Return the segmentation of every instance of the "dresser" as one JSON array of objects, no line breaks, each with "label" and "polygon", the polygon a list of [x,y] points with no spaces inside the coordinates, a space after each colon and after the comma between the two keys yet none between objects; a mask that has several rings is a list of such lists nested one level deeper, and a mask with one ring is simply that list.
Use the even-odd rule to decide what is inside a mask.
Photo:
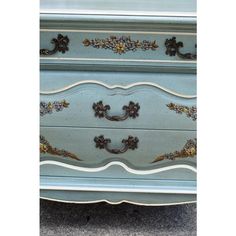
[{"label": "dresser", "polygon": [[41,0],[40,7],[40,198],[75,203],[92,203],[105,201],[111,204],[118,204],[124,202],[143,205],[166,205],[196,202],[196,158],[197,150],[196,127],[197,114],[196,99],[196,0],[180,0],[176,2],[169,0],[124,1],[84,0]]}]

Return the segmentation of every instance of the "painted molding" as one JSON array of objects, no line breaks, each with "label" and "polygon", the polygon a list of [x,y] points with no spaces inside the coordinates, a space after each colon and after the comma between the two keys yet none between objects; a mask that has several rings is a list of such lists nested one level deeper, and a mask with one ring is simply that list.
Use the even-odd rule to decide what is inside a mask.
[{"label": "painted molding", "polygon": [[162,35],[183,35],[194,36],[198,35],[196,33],[182,32],[172,32],[154,31],[131,31],[133,30],[128,31],[122,30],[123,31],[117,30],[118,31],[110,30],[87,30],[69,29],[47,29],[43,28],[39,30],[43,32],[73,32],[96,33],[108,33],[127,34],[145,34]]},{"label": "painted molding", "polygon": [[127,203],[136,205],[145,206],[163,206],[178,205],[185,204],[196,203],[196,201],[182,202],[173,203],[157,204],[153,204],[143,203],[132,201],[125,200],[114,202],[115,201],[110,201],[105,199],[90,201],[76,201],[62,200],[51,198],[44,197],[40,197],[41,199],[53,201],[68,203],[79,204],[83,204],[98,203],[103,202],[114,205],[118,205],[122,203]]},{"label": "painted molding", "polygon": [[147,86],[157,88],[165,92],[178,97],[190,99],[198,97],[195,95],[187,95],[178,93],[163,87],[155,83],[149,82],[138,82],[123,86],[121,85],[109,85],[105,83],[99,81],[93,80],[83,80],[70,85],[64,87],[59,89],[46,91],[41,91],[40,94],[43,95],[51,95],[63,92],[78,86],[89,84],[95,84],[104,87],[108,89],[120,89],[127,90],[134,87],[143,86]]},{"label": "painted molding", "polygon": [[[141,180],[141,184],[136,183],[137,179],[133,182],[127,183],[127,180],[118,179],[114,179],[104,180],[100,178],[95,178],[94,180],[85,178],[76,180],[76,182],[74,176],[70,181],[67,176],[65,183],[63,177],[59,177],[53,178],[54,177],[48,176],[41,176],[40,183],[41,181],[40,188],[42,190],[48,190],[71,191],[75,191],[98,192],[117,192],[122,193],[120,192],[127,193],[149,193],[172,194],[196,194],[196,185],[191,186],[187,186],[181,187],[177,185],[170,184],[166,185],[160,185],[159,181],[149,184],[147,179],[145,184]],[[59,178],[62,179],[58,182]]]},{"label": "painted molding", "polygon": [[87,15],[101,15],[128,16],[144,16],[161,17],[159,16],[166,17],[197,17],[196,12],[178,12],[158,11],[153,11],[149,12],[145,11],[128,11],[114,10],[108,9],[110,10],[101,10],[81,9],[47,9],[41,8],[40,10],[40,14],[67,14],[74,15],[72,14]]},{"label": "painted molding", "polygon": [[197,63],[196,60],[158,60],[140,59],[118,59],[100,58],[74,58],[56,57],[40,57],[40,60],[57,60],[74,61],[101,61],[118,62],[134,62],[151,63],[156,63],[156,62],[161,63],[165,63],[182,64],[180,63],[189,64],[195,64]]},{"label": "painted molding", "polygon": [[146,175],[158,173],[170,170],[177,169],[186,169],[190,170],[195,173],[197,172],[197,169],[195,167],[188,165],[184,164],[180,164],[163,167],[155,169],[147,170],[136,170],[129,167],[125,164],[122,162],[118,161],[114,161],[110,162],[103,166],[99,167],[84,167],[76,166],[60,162],[56,161],[51,161],[48,160],[40,162],[40,166],[49,165],[59,166],[65,168],[74,170],[78,171],[89,172],[100,172],[105,170],[112,166],[120,166],[125,170],[130,173],[140,175]]},{"label": "painted molding", "polygon": [[124,188],[122,189],[114,187],[99,187],[91,186],[93,187],[81,186],[68,186],[50,185],[41,185],[40,188],[42,190],[49,190],[68,191],[81,191],[100,192],[117,192],[122,193],[120,192],[127,193],[151,193],[170,194],[196,194],[196,190],[173,190],[169,190],[164,188],[160,189],[140,189],[136,187],[137,188]]}]

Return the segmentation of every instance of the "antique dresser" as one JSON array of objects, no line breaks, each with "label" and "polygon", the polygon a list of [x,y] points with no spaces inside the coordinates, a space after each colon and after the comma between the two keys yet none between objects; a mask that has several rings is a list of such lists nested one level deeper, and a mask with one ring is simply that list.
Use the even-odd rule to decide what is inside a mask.
[{"label": "antique dresser", "polygon": [[44,199],[76,203],[93,203],[103,201],[113,204],[124,202],[145,205],[165,205],[196,202],[196,121],[197,117],[196,94],[196,0],[148,0],[144,1],[128,0],[41,0],[40,11],[40,196]]}]

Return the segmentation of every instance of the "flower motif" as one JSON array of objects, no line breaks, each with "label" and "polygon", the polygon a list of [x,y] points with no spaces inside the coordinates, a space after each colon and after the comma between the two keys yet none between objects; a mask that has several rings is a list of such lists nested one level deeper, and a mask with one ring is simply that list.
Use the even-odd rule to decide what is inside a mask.
[{"label": "flower motif", "polygon": [[66,36],[62,36],[64,35],[59,34],[57,40],[55,41],[58,47],[58,51],[63,53],[63,54],[70,49],[68,48],[69,38]]},{"label": "flower motif", "polygon": [[166,159],[167,160],[175,160],[177,158],[182,158],[195,157],[197,153],[197,140],[196,138],[194,139],[187,140],[187,141],[182,150],[178,151],[175,151],[171,153],[167,153],[162,155],[157,156],[152,163],[158,162]]},{"label": "flower motif", "polygon": [[40,153],[46,153],[48,149],[47,146],[47,145],[40,143]]},{"label": "flower motif", "polygon": [[130,36],[123,36],[119,37],[113,36],[108,37],[110,38],[100,39],[90,39],[92,40],[86,39],[83,42],[83,43],[85,47],[91,46],[98,49],[109,49],[113,51],[115,53],[120,54],[120,55],[125,53],[128,51],[135,51],[138,49],[140,49],[144,51],[149,50],[156,50],[158,47],[156,41],[151,41],[145,40],[141,41],[137,40],[138,41],[131,40]]},{"label": "flower motif", "polygon": [[104,106],[102,101],[100,101],[98,102],[93,104],[93,108],[95,112],[95,117],[103,118],[108,110],[110,110],[110,106],[108,105],[106,105]]},{"label": "flower motif", "polygon": [[115,46],[114,51],[115,53],[119,53],[120,54],[125,53],[125,44],[121,43],[117,43]]},{"label": "flower motif", "polygon": [[135,103],[131,101],[129,104],[129,106],[123,106],[123,111],[124,109],[129,116],[130,117],[134,118],[133,119],[139,116],[138,110],[139,112],[140,107],[138,103],[135,104]]},{"label": "flower motif", "polygon": [[48,141],[46,140],[44,136],[40,135],[40,153],[45,154],[47,153],[53,155],[61,156],[71,158],[75,160],[81,161],[81,159],[79,159],[76,155],[65,150],[64,149],[60,149],[52,147]]},{"label": "flower motif", "polygon": [[58,112],[63,110],[64,108],[68,108],[69,104],[69,103],[65,101],[67,100],[62,100],[61,102],[57,101],[52,102],[54,103],[48,102],[48,103],[41,101],[40,104],[40,116],[42,116],[46,114],[51,114],[53,111],[54,110]]},{"label": "flower motif", "polygon": [[196,121],[197,119],[197,110],[196,106],[189,107],[187,106],[178,105],[173,103],[170,103],[166,105],[170,110],[174,110],[175,112],[180,114],[185,113],[187,117],[192,118],[193,121]]},{"label": "flower motif", "polygon": [[94,142],[96,143],[96,148],[103,149],[105,148],[107,144],[111,142],[111,140],[109,139],[105,139],[103,135],[101,135],[99,136],[94,138]]},{"label": "flower motif", "polygon": [[130,147],[128,148],[133,150],[137,148],[138,148],[138,143],[139,141],[137,137],[135,137],[129,136],[128,139],[123,139],[122,142],[123,143],[127,146]]}]

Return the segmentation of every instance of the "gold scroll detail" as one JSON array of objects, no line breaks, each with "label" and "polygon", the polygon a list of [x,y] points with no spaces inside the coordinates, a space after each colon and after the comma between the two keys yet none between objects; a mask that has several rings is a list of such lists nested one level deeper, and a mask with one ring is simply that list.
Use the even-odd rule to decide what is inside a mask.
[{"label": "gold scroll detail", "polygon": [[78,161],[81,161],[81,159],[79,159],[76,155],[65,150],[56,148],[51,146],[49,142],[46,140],[44,136],[40,135],[40,153],[46,154],[46,153],[54,155],[66,157],[71,158]]},{"label": "gold scroll detail", "polygon": [[191,139],[187,141],[182,150],[178,151],[174,151],[174,152],[157,156],[154,161],[151,162],[153,163],[158,162],[164,160],[175,160],[177,158],[187,158],[196,156],[197,152],[197,139],[195,138],[196,139]]},{"label": "gold scroll detail", "polygon": [[166,105],[170,110],[174,110],[176,113],[180,114],[185,113],[187,117],[191,118],[194,121],[198,120],[197,119],[197,110],[196,106],[189,107],[187,106],[179,105],[172,103],[170,103]]}]

